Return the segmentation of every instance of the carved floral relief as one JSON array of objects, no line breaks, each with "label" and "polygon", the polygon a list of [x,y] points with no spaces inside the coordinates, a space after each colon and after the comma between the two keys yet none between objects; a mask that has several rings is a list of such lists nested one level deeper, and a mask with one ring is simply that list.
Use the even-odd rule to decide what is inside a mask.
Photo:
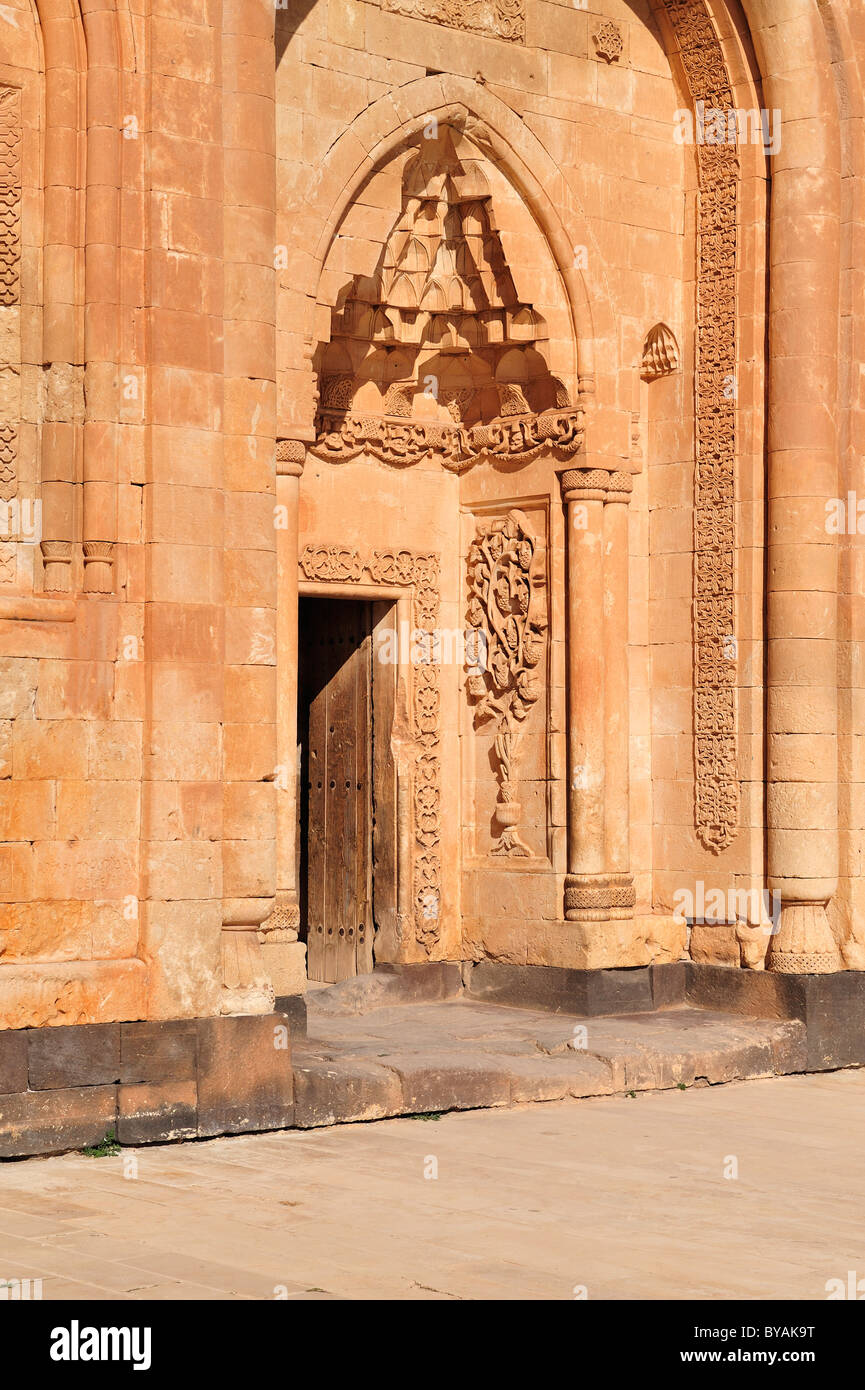
[{"label": "carved floral relief", "polygon": [[470,699],[476,703],[474,721],[477,729],[490,725],[495,729],[493,752],[499,789],[494,818],[501,830],[492,855],[528,857],[534,853],[520,836],[519,768],[522,736],[526,719],[544,690],[543,669],[548,622],[546,604],[545,548],[524,513],[515,509],[505,517],[480,522],[468,556],[468,620],[473,630],[466,687]]}]

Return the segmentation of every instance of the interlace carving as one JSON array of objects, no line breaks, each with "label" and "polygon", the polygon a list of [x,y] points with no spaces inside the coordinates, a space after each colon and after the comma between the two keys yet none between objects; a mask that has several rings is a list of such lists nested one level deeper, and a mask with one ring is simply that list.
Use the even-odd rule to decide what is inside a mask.
[{"label": "interlace carving", "polygon": [[[724,143],[698,145],[699,177],[696,366],[695,565],[694,588],[695,661],[694,689],[696,832],[703,845],[716,853],[729,846],[738,835],[740,812],[737,745],[737,684],[735,590],[736,324],[737,223],[739,156],[735,135]],[[724,112],[736,108],[721,45],[703,0],[665,0],[692,97]]]},{"label": "interlace carving", "polygon": [[404,15],[518,43],[525,43],[525,0],[381,0],[383,9]]},{"label": "interlace carving", "polygon": [[[0,316],[14,315],[20,299],[21,219],[22,180],[21,169],[21,94],[18,88],[0,87]],[[0,500],[8,501],[16,495],[17,487],[18,421],[14,403],[17,399],[19,387],[18,378],[19,362],[0,362],[0,399],[4,418],[0,418]],[[8,564],[0,575],[0,580],[7,582]],[[16,325],[16,338],[20,331]]]}]

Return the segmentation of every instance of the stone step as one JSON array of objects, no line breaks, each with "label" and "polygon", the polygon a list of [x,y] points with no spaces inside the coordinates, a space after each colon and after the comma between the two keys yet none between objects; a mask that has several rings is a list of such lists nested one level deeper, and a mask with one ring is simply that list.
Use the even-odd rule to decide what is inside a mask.
[{"label": "stone step", "polygon": [[294,1050],[295,1124],[302,1128],[404,1115],[423,1114],[722,1083],[806,1070],[805,1026],[800,1020],[758,1019],[684,1007],[640,1014],[585,1018],[460,1000],[377,1008],[372,1015],[329,1015],[310,1002],[309,1037]]}]

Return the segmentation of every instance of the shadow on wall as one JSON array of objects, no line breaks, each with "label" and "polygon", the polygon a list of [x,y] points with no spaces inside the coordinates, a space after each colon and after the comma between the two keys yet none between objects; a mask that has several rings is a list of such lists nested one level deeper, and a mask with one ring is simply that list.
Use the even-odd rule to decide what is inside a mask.
[{"label": "shadow on wall", "polygon": [[278,66],[288,44],[299,26],[315,6],[318,0],[275,0],[275,40],[276,62]]}]

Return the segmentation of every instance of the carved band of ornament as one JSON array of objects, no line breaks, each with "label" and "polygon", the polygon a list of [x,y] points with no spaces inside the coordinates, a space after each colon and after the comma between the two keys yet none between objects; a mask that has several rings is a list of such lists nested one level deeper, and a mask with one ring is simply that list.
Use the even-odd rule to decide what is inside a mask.
[{"label": "carved band of ornament", "polygon": [[300,927],[300,906],[293,903],[278,903],[271,914],[262,924],[258,931],[259,942],[268,944],[291,943],[297,940]]},{"label": "carved band of ornament", "polygon": [[19,302],[19,287],[21,244],[20,222],[22,189],[21,184],[21,94],[18,88],[0,87],[0,306],[13,306]]},{"label": "carved band of ornament", "polygon": [[[20,302],[21,224],[22,183],[21,172],[21,91],[17,88],[0,86],[0,308],[14,309]],[[17,491],[18,419],[0,420],[0,501],[12,500]],[[19,362],[6,360],[0,363],[0,371],[18,374]],[[8,556],[4,571],[4,581],[14,577],[14,564],[9,563]]]},{"label": "carved band of ornament", "polygon": [[277,439],[276,444],[276,473],[280,476],[301,476],[306,458],[307,446],[303,441],[291,439]]},{"label": "carved band of ornament", "polygon": [[564,906],[566,911],[603,912],[618,908],[633,908],[636,903],[636,891],[633,883],[620,885],[604,883],[593,886],[585,886],[566,882],[564,892]]},{"label": "carved band of ornament", "polygon": [[568,457],[579,452],[584,441],[584,413],[579,407],[527,415],[514,415],[501,420],[466,428],[437,422],[431,423],[379,416],[358,416],[339,411],[319,413],[316,419],[316,442],[308,447],[316,457],[334,462],[344,462],[366,453],[391,466],[408,467],[424,461],[438,464],[453,472],[462,473],[486,458],[496,458],[517,464],[526,463],[549,449],[559,456]]},{"label": "carved band of ornament", "polygon": [[382,9],[395,13],[521,44],[525,44],[525,0],[381,0]]},{"label": "carved band of ornament", "polygon": [[[428,952],[438,938],[441,912],[441,800],[439,667],[435,661],[423,661],[423,643],[412,643],[412,740],[414,748],[413,787],[413,827],[414,845],[412,871],[414,925],[417,940]],[[435,553],[421,553],[405,550],[374,550],[364,555],[357,549],[343,546],[307,544],[299,557],[299,571],[309,581],[368,583],[411,588],[413,626],[416,631],[434,634],[438,628],[440,599],[440,557]]]},{"label": "carved band of ornament", "polygon": [[633,479],[631,474],[622,470],[587,468],[585,469],[568,469],[559,474],[561,493],[564,502],[583,500],[628,501],[633,488]]},{"label": "carved band of ornament", "polygon": [[[695,824],[698,837],[705,847],[717,853],[731,844],[738,834],[740,817],[738,755],[735,572],[736,543],[735,514],[737,315],[737,232],[739,160],[735,122],[726,123],[734,137],[727,144],[697,145],[699,178],[696,363],[696,446],[694,520],[694,641]],[[691,96],[715,109],[730,111],[735,105],[721,44],[703,0],[666,0],[666,9],[676,36]]]},{"label": "carved band of ornament", "polygon": [[16,467],[18,440],[18,432],[14,424],[5,422],[0,424],[0,500],[9,501],[14,497],[17,490],[17,476]]},{"label": "carved band of ornament", "polygon": [[810,952],[800,953],[779,951],[773,954],[770,967],[774,973],[804,974],[817,974],[836,973],[839,968],[838,952]]}]

